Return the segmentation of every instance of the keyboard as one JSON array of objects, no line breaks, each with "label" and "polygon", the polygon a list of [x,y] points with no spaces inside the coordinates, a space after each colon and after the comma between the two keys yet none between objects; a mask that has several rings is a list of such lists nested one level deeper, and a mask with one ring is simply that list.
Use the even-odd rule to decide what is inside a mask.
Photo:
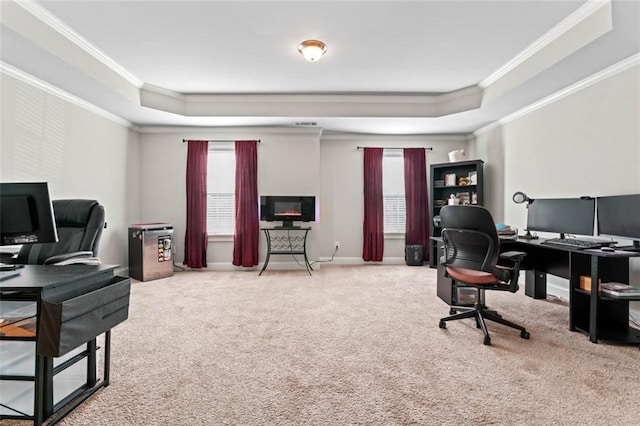
[{"label": "keyboard", "polygon": [[542,244],[545,244],[554,246],[571,248],[580,249],[585,249],[598,248],[609,244],[608,243],[588,240],[582,240],[574,238],[551,238],[543,241]]}]

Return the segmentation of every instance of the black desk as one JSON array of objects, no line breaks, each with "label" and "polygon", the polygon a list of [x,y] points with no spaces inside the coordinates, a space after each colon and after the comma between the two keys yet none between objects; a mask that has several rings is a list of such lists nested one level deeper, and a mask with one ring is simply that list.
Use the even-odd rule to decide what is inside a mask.
[{"label": "black desk", "polygon": [[[39,266],[28,265],[20,269],[20,275],[0,281],[0,302],[10,308],[4,312],[10,317],[11,312],[19,312],[11,322],[2,323],[0,338],[3,345],[12,342],[33,342],[35,357],[30,374],[4,373],[6,365],[2,364],[0,380],[16,382],[33,382],[33,410],[17,410],[5,401],[16,395],[1,395],[4,412],[0,418],[33,420],[35,425],[40,425],[49,418],[51,425],[56,423],[99,389],[109,385],[110,343],[110,329],[127,318],[130,288],[130,279],[114,276],[115,266],[99,265]],[[86,381],[80,387],[54,402],[54,380],[57,374],[83,360],[87,360]],[[104,367],[104,379],[97,378],[97,344],[96,337],[105,332]],[[62,356],[85,345],[84,350],[54,367],[54,357]],[[10,304],[18,304],[23,307],[13,311]]]},{"label": "black desk", "polygon": [[264,264],[259,274],[259,276],[265,271],[268,265],[271,255],[302,255],[304,260],[304,264],[310,276],[313,269],[310,264],[306,252],[306,241],[308,233],[311,229],[310,227],[273,227],[269,228],[261,228],[265,234],[267,243],[267,252]]},{"label": "black desk", "polygon": [[[629,259],[640,255],[632,252],[620,253],[595,250],[582,250],[542,244],[542,239],[530,240],[520,239],[516,240],[501,240],[501,251],[517,250],[528,254],[523,260],[521,269],[525,271],[525,294],[534,298],[546,298],[546,274],[569,279],[569,327],[571,331],[581,331],[587,333],[591,342],[595,343],[599,340],[605,340],[632,343],[640,343],[640,331],[629,326],[629,301],[635,299],[622,299],[608,297],[597,291],[587,291],[580,288],[580,276],[590,277],[592,283],[614,281],[629,284]],[[446,301],[442,294],[454,299],[456,295],[451,295],[451,287],[455,288],[455,284],[445,277],[439,262],[442,244],[441,239],[436,239],[438,247],[438,295]]]}]

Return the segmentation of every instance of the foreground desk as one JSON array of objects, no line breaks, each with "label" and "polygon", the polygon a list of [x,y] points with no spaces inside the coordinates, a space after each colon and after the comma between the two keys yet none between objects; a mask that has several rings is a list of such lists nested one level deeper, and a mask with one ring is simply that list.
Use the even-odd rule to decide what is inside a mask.
[{"label": "foreground desk", "polygon": [[[0,418],[30,420],[39,425],[49,418],[49,424],[54,424],[98,390],[109,385],[110,330],[128,317],[130,279],[114,276],[115,266],[98,266],[84,265],[52,266],[28,265],[21,269],[20,275],[0,281],[0,301],[3,321],[0,325],[0,346],[3,355],[0,361],[1,411]],[[97,336],[105,333],[103,379],[97,378]],[[73,370],[75,365],[82,373],[80,383],[74,379],[70,390],[68,371]]]},{"label": "foreground desk", "polygon": [[265,235],[267,243],[267,252],[264,264],[259,274],[259,276],[265,271],[268,265],[271,255],[302,255],[307,272],[311,275],[312,268],[307,256],[306,247],[306,243],[308,232],[312,229],[309,227],[272,227],[270,228],[261,228]]},{"label": "foreground desk", "polygon": [[[590,277],[591,283],[606,282],[617,282],[629,284],[629,259],[640,255],[632,252],[603,252],[598,249],[592,250],[583,250],[542,244],[542,240],[501,240],[501,251],[521,251],[527,253],[521,268],[525,273],[525,295],[542,299],[546,298],[546,277],[548,273],[569,280],[569,330],[574,331],[581,331],[588,334],[590,341],[595,343],[599,340],[633,343],[640,343],[640,331],[629,326],[629,301],[640,298],[611,298],[597,291],[588,291],[580,288],[580,277]],[[456,302],[456,284],[444,276],[443,268],[439,265],[442,252],[442,242],[436,240],[438,249],[438,296],[447,302],[447,296],[451,302]]]}]

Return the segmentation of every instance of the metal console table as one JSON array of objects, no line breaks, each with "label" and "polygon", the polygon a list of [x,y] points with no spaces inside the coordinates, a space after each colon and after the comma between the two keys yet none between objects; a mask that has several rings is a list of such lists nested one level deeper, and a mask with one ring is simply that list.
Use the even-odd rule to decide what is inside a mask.
[{"label": "metal console table", "polygon": [[[267,253],[263,267],[260,272],[259,277],[265,271],[268,265],[271,255],[303,255],[304,261],[304,265],[310,276],[313,269],[308,259],[306,251],[306,241],[308,233],[311,229],[310,227],[273,227],[269,228],[261,228],[265,234],[267,243]],[[302,235],[291,235],[293,233]]]}]

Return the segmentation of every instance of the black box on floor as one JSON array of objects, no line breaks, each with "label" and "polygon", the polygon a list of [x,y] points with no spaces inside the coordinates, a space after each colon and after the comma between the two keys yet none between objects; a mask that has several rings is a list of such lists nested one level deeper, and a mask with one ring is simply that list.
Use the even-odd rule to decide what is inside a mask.
[{"label": "black box on floor", "polygon": [[406,245],[405,250],[405,260],[407,265],[412,266],[423,266],[423,245]]}]

